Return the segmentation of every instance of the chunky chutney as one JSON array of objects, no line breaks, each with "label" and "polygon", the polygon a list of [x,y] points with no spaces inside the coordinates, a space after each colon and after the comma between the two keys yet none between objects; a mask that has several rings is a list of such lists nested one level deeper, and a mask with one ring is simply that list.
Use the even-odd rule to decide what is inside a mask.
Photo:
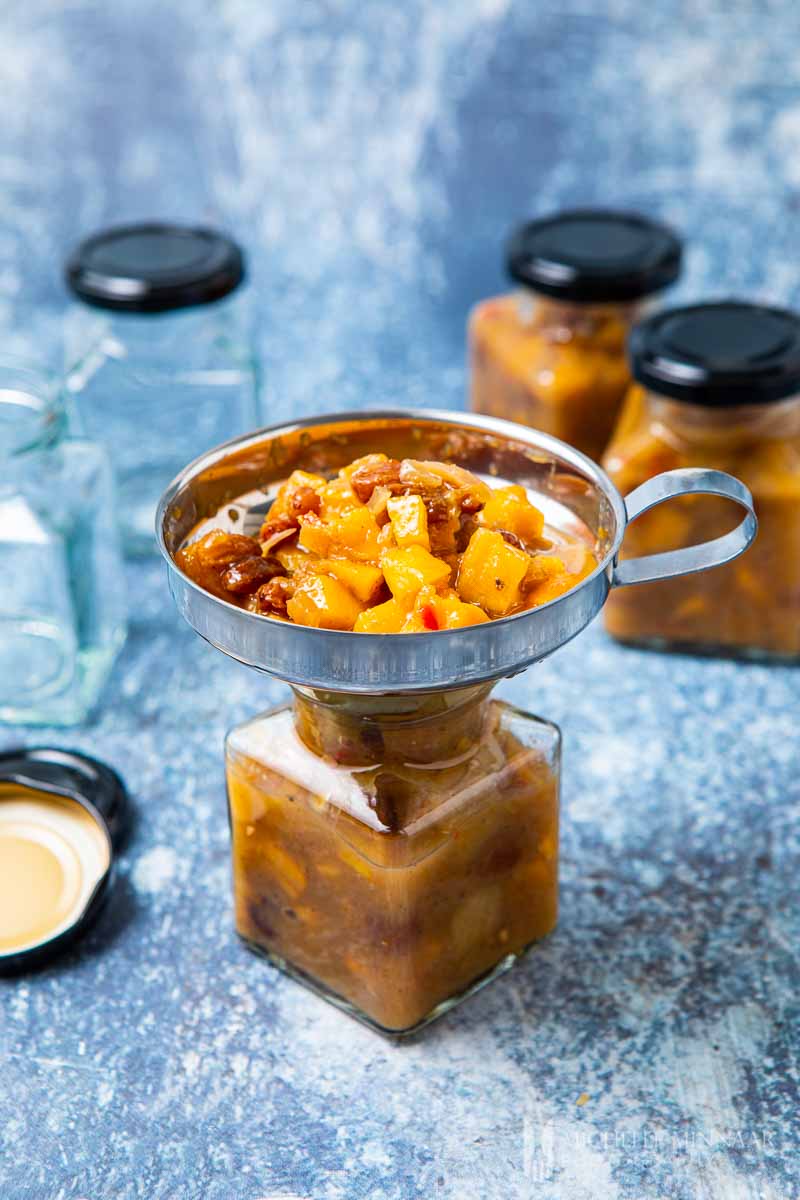
[{"label": "chunky chutney", "polygon": [[182,548],[176,562],[191,579],[222,599],[259,614],[303,625],[360,633],[416,633],[470,626],[549,602],[575,586],[597,566],[592,548],[577,538],[545,525],[544,516],[519,485],[493,487],[464,468],[450,463],[391,459],[379,452],[355,460],[332,479],[296,469],[280,488],[256,538],[214,529]]}]

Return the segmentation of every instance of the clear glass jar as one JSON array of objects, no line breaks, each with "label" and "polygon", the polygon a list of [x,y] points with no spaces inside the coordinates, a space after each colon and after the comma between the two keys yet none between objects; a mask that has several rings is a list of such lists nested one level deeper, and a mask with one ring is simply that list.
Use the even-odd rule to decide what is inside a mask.
[{"label": "clear glass jar", "polygon": [[250,947],[372,1027],[395,1035],[414,1031],[511,966],[528,947],[554,929],[557,913],[560,734],[555,726],[489,697],[489,685],[416,696],[359,696],[295,689],[294,704],[262,715],[230,732],[226,751],[237,931]]},{"label": "clear glass jar", "polygon": [[247,293],[240,285],[245,275],[240,250],[230,240],[210,231],[147,225],[109,231],[84,242],[68,264],[68,281],[82,303],[74,307],[68,322],[67,385],[80,431],[107,447],[114,465],[124,548],[133,555],[155,551],[154,523],[157,500],[172,477],[210,444],[223,442],[257,425],[257,372]]},{"label": "clear glass jar", "polygon": [[86,717],[106,679],[125,636],[125,597],[116,528],[110,466],[103,450],[91,442],[65,437],[65,416],[56,378],[26,365],[0,362],[0,554],[3,566],[3,585],[0,589],[0,721],[25,724],[74,724]]},{"label": "clear glass jar", "polygon": [[664,226],[641,217],[598,210],[583,210],[525,224],[510,240],[506,266],[519,291],[485,300],[474,308],[469,322],[470,400],[471,409],[531,426],[566,441],[598,461],[607,444],[630,381],[625,349],[628,332],[642,314],[650,296],[678,277],[682,247],[676,237]]},{"label": "clear glass jar", "polygon": [[[668,378],[660,385],[677,391],[671,396],[638,384],[632,386],[604,464],[614,483],[626,494],[659,472],[686,467],[717,468],[736,475],[752,492],[760,528],[753,544],[740,558],[711,572],[613,591],[604,609],[606,629],[619,640],[644,645],[750,657],[800,658],[800,318],[750,305],[708,305],[661,315],[669,320],[669,338],[677,345],[699,347],[696,354],[673,354],[677,384]],[[637,518],[627,529],[622,558],[682,547],[723,535],[737,524],[737,510],[730,501],[712,497],[688,497],[669,501]],[[670,376],[670,351],[660,336],[660,317],[638,330],[632,343],[635,372],[647,376],[651,363]],[[714,358],[725,364],[717,390],[714,378]],[[729,378],[737,368],[737,356],[750,362],[739,362],[740,380],[735,388]],[[728,335],[715,344],[721,326],[729,326]]]}]

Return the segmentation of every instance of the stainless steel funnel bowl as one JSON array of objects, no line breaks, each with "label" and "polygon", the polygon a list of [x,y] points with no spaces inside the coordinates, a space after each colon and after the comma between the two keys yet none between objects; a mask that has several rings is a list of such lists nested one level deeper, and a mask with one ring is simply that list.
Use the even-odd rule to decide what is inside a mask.
[{"label": "stainless steel funnel bowl", "polygon": [[[171,590],[180,613],[202,637],[231,657],[294,684],[350,693],[425,692],[507,677],[546,657],[581,631],[600,610],[611,587],[653,581],[715,567],[739,556],[751,543],[758,529],[749,490],[735,478],[717,470],[679,469],[655,477],[623,499],[603,470],[575,449],[543,433],[489,417],[439,411],[393,410],[382,412],[337,414],[266,428],[212,450],[188,466],[166,490],[157,514],[157,537],[168,564]],[[550,523],[579,532],[593,543],[599,564],[596,570],[568,593],[540,607],[467,628],[420,634],[359,634],[298,626],[238,608],[195,585],[176,565],[174,555],[193,533],[215,527],[251,533],[257,530],[282,480],[295,468],[332,474],[355,458],[379,450],[391,456],[451,460],[498,484],[514,482],[525,486]],[[725,536],[693,547],[617,563],[627,522],[661,501],[694,492],[731,498],[745,510],[741,524]]]}]

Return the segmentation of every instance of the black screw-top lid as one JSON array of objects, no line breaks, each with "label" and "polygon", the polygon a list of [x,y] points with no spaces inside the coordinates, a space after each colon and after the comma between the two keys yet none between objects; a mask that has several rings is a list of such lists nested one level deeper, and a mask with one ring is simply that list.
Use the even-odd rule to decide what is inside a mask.
[{"label": "black screw-top lid", "polygon": [[232,239],[212,229],[161,223],[143,223],[101,231],[82,242],[68,260],[65,271],[67,284],[76,295],[89,304],[102,308],[143,313],[162,312],[215,301],[234,291],[244,279],[245,269],[242,251]]},{"label": "black screw-top lid", "polygon": [[16,749],[0,753],[0,784],[13,784],[47,794],[64,797],[77,803],[92,817],[108,839],[109,863],[85,905],[70,925],[51,937],[27,948],[0,953],[0,975],[17,973],[42,964],[58,954],[86,931],[98,914],[108,895],[115,871],[115,853],[127,835],[130,819],[128,796],[123,781],[114,770],[92,757],[76,752],[47,747]]},{"label": "black screw-top lid", "polygon": [[800,392],[800,316],[790,311],[746,302],[720,301],[660,312],[636,325],[629,338],[629,353],[633,377],[648,389],[673,398],[707,406],[727,406],[775,401]]},{"label": "black screw-top lid", "polygon": [[538,292],[566,300],[597,303],[634,300],[655,292],[674,282],[680,272],[682,249],[681,241],[668,226],[636,214],[598,209],[583,209],[563,212],[524,224],[512,235],[507,248],[507,269],[514,280]]}]

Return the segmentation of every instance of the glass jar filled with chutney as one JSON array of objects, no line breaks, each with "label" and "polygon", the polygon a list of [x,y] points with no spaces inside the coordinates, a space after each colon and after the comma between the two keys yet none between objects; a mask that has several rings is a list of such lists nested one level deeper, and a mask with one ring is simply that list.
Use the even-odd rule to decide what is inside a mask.
[{"label": "glass jar filled with chutney", "polygon": [[[616,592],[605,611],[606,628],[621,641],[702,652],[796,660],[800,657],[800,316],[789,311],[748,303],[720,301],[657,313],[636,328],[630,338],[631,367],[635,380],[603,464],[617,486],[628,491],[662,471],[709,466],[735,473],[752,492],[759,523],[758,537],[746,554],[713,573]],[[645,555],[656,547],[680,547],[726,534],[737,518],[734,508],[723,499],[684,497],[645,514],[630,527],[624,553]]]},{"label": "glass jar filled with chutney", "polygon": [[513,420],[558,437],[599,461],[610,437],[631,378],[624,349],[628,332],[653,296],[678,278],[681,264],[681,242],[667,226],[637,214],[585,208],[523,224],[511,237],[506,254],[506,268],[517,290],[481,301],[472,312],[469,328],[470,402],[473,410]]}]

